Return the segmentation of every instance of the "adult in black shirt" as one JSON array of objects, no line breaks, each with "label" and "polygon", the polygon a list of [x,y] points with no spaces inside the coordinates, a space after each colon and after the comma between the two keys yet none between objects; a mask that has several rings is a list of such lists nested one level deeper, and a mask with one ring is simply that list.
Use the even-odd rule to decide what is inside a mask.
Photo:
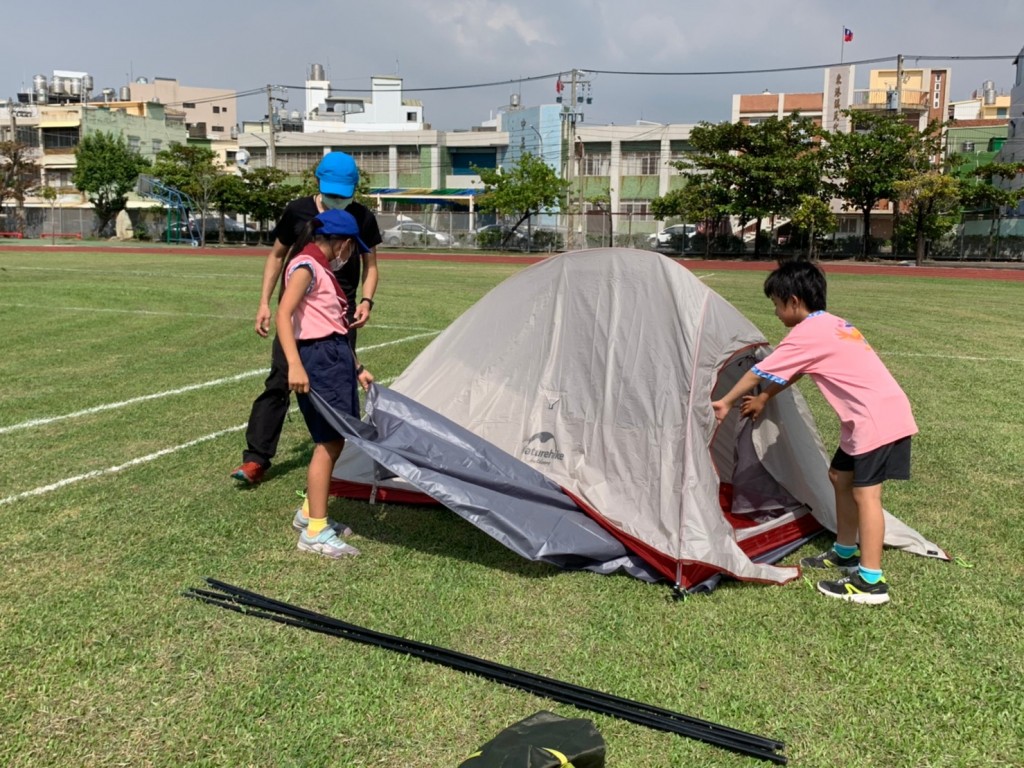
[{"label": "adult in black shirt", "polygon": [[[382,240],[374,214],[364,205],[351,200],[359,173],[349,155],[333,151],[324,157],[317,170],[321,194],[295,199],[287,205],[273,232],[274,243],[264,266],[260,301],[255,323],[256,334],[268,337],[271,315],[270,300],[279,282],[287,254],[307,222],[329,207],[344,207],[359,223],[361,239],[371,250],[359,259],[351,258],[335,274],[346,296],[350,344],[355,352],[356,330],[367,322],[373,307],[373,298],[378,282],[376,247]],[[231,473],[232,477],[251,485],[260,483],[275,454],[289,405],[287,362],[275,333],[272,348],[272,365],[262,392],[253,403],[246,431],[247,448],[243,453],[242,464]],[[362,277],[362,298],[357,301],[355,296]]]}]

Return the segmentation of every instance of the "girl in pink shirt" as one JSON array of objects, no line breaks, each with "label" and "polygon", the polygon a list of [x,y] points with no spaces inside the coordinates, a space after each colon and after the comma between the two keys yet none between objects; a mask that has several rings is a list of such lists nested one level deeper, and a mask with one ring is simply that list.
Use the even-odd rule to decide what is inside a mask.
[{"label": "girl in pink shirt", "polygon": [[312,390],[335,410],[359,418],[357,382],[366,390],[374,378],[356,360],[347,340],[346,297],[333,274],[358,250],[363,253],[370,251],[359,237],[359,225],[351,214],[342,210],[326,210],[308,223],[305,230],[290,251],[284,269],[284,288],[279,303],[276,318],[279,339],[287,361],[289,388],[296,393],[299,406],[315,444],[307,475],[308,523],[299,534],[298,549],[334,558],[359,554],[358,550],[340,538],[337,526],[327,519],[327,505],[332,471],[344,445],[344,439],[320,414],[310,397]]},{"label": "girl in pink shirt", "polygon": [[[818,582],[817,589],[828,596],[866,604],[881,604],[889,601],[889,589],[881,568],[884,531],[882,484],[885,479],[909,479],[911,436],[918,432],[907,396],[859,331],[848,322],[826,312],[826,279],[820,268],[808,261],[794,261],[783,264],[766,278],[764,292],[774,303],[776,316],[791,330],[774,351],[747,372],[726,396],[712,404],[717,420],[722,422],[735,402],[742,397],[740,414],[756,420],[771,397],[787,388],[805,374],[812,378],[841,421],[840,443],[831,463],[829,475],[835,491],[837,515],[837,541],[829,551],[800,561],[803,568],[839,568],[847,574],[844,579]],[[765,385],[758,394],[747,394],[759,385]]]}]

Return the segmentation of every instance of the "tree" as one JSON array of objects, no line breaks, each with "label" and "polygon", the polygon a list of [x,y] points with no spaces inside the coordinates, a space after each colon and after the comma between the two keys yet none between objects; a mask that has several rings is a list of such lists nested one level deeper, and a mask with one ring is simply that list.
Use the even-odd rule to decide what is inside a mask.
[{"label": "tree", "polygon": [[987,259],[991,260],[995,255],[995,241],[999,231],[1004,208],[1016,206],[1024,197],[1024,187],[1011,188],[1008,183],[1024,172],[1024,163],[989,163],[974,170],[962,183],[960,193],[963,204],[971,209],[991,211],[992,215],[987,248]]},{"label": "tree", "polygon": [[285,183],[288,174],[276,168],[266,167],[250,169],[243,178],[246,188],[246,205],[244,212],[260,223],[261,231],[265,222],[276,221],[289,201],[300,195],[299,186]]},{"label": "tree", "polygon": [[172,187],[189,196],[198,207],[200,216],[199,231],[201,244],[205,244],[205,220],[214,200],[214,192],[217,179],[222,173],[215,164],[216,154],[207,147],[192,145],[184,145],[174,142],[166,149],[158,153],[153,168],[153,175],[165,184]]},{"label": "tree", "polygon": [[799,207],[792,214],[792,223],[796,229],[806,232],[808,236],[808,243],[807,258],[813,261],[816,257],[816,238],[819,233],[833,233],[837,227],[837,217],[832,213],[829,203],[817,195],[803,195],[800,199]]},{"label": "tree", "polygon": [[565,197],[569,188],[569,182],[558,177],[557,173],[540,158],[528,152],[524,152],[515,165],[508,170],[474,167],[486,187],[477,204],[483,210],[490,210],[503,215],[517,218],[505,237],[506,241],[528,217],[533,214],[552,209]]},{"label": "tree", "polygon": [[710,251],[715,233],[719,232],[722,223],[728,216],[731,199],[729,191],[716,184],[709,175],[694,175],[689,177],[685,186],[671,191],[651,201],[650,210],[657,219],[666,220],[677,217],[686,222],[695,223],[698,233],[704,234],[705,257],[710,257]]},{"label": "tree", "polygon": [[245,212],[247,205],[247,190],[244,180],[239,176],[232,174],[221,174],[215,181],[213,193],[213,203],[218,213],[218,242],[224,243],[224,217],[229,212]]},{"label": "tree", "polygon": [[760,255],[762,220],[769,217],[786,216],[798,207],[801,195],[817,193],[821,185],[820,156],[815,138],[818,130],[811,120],[795,113],[780,119],[774,117],[756,124],[732,123],[709,124],[703,122],[693,129],[689,140],[695,151],[675,165],[689,175],[704,175],[710,177],[704,184],[716,186],[728,194],[728,211],[744,220],[755,218],[755,259]]},{"label": "tree", "polygon": [[915,260],[918,267],[922,264],[926,255],[927,243],[940,237],[954,226],[956,219],[955,212],[960,199],[960,185],[957,179],[952,176],[940,173],[936,169],[916,174],[907,179],[895,182],[894,187],[899,202],[907,207],[915,244]]},{"label": "tree", "polygon": [[126,205],[128,192],[135,187],[139,174],[151,167],[148,160],[129,147],[123,135],[103,132],[97,132],[83,137],[76,148],[76,166],[71,179],[75,187],[85,194],[94,207],[98,219],[100,232]]},{"label": "tree", "polygon": [[1,141],[0,146],[0,211],[2,211],[5,200],[13,200],[17,207],[15,228],[19,232],[24,233],[24,201],[28,191],[39,183],[39,168],[30,155],[31,147],[16,141]]},{"label": "tree", "polygon": [[893,199],[897,196],[896,183],[932,168],[940,149],[941,124],[932,121],[923,132],[898,114],[846,111],[853,121],[853,131],[849,133],[826,133],[825,171],[834,195],[845,201],[846,207],[861,211],[864,233],[861,258],[866,259],[869,253],[871,214],[880,201]]}]

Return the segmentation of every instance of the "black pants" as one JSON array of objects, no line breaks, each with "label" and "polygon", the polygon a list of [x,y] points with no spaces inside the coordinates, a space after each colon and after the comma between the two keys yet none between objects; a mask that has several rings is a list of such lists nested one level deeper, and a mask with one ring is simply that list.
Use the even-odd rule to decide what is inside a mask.
[{"label": "black pants", "polygon": [[[272,344],[271,370],[264,384],[264,390],[253,403],[246,431],[247,447],[242,456],[243,462],[255,462],[269,468],[272,459],[276,454],[278,444],[290,403],[290,391],[288,387],[288,363],[276,334]],[[348,341],[354,353],[357,331],[353,327],[348,330]]]}]

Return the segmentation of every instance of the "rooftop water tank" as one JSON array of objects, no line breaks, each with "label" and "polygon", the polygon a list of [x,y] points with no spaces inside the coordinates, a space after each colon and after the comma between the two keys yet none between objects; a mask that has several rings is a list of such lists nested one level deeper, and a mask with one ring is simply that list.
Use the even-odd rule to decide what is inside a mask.
[{"label": "rooftop water tank", "polygon": [[82,87],[84,92],[89,93],[93,92],[94,84],[94,80],[91,74],[85,74],[82,79]]},{"label": "rooftop water tank", "polygon": [[322,65],[317,63],[314,63],[311,68],[310,79],[314,81],[322,81],[326,80],[325,71]]},{"label": "rooftop water tank", "polygon": [[119,92],[119,100],[126,102],[131,100],[131,90],[129,86],[125,85],[120,87]]}]

